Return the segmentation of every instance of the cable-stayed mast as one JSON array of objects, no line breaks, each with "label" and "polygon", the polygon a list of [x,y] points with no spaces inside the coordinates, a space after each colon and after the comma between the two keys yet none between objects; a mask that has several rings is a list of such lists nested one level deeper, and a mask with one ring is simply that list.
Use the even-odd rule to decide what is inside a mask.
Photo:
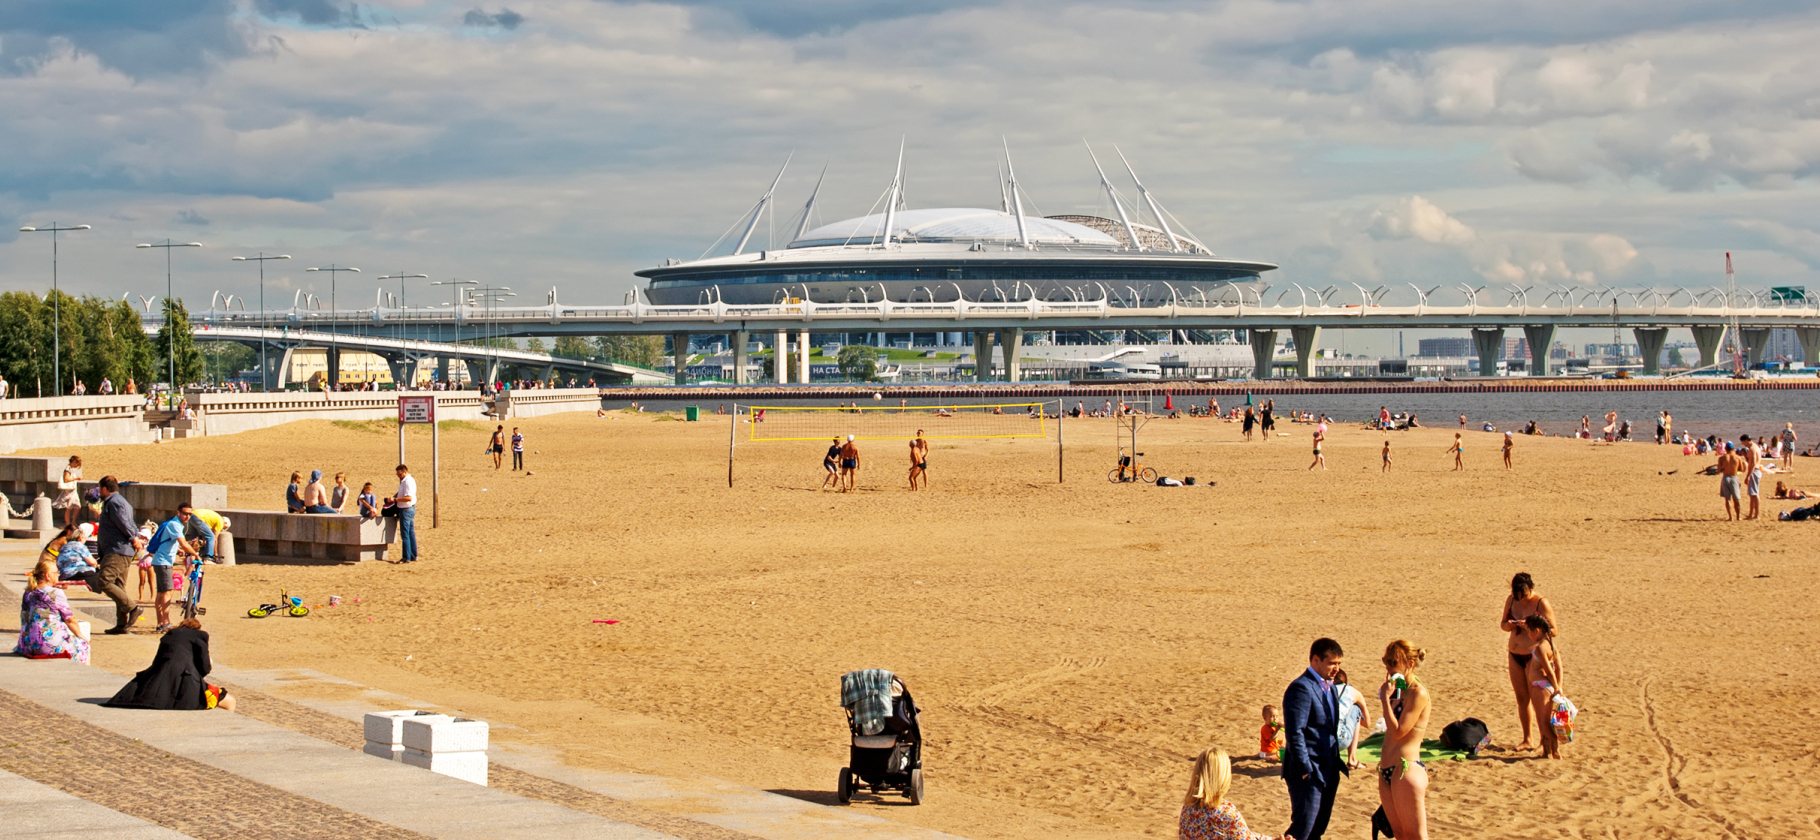
[{"label": "cable-stayed mast", "polygon": [[1106,191],[1113,204],[1119,220],[1125,229],[1131,242],[1131,246],[1136,250],[1141,251],[1145,250],[1144,246],[1129,218],[1116,192],[1106,176],[1089,144],[1083,138],[1083,143],[1087,148],[1101,180],[1102,186]]},{"label": "cable-stayed mast", "polygon": [[1008,190],[1012,206],[1016,216],[1016,222],[1020,244],[1026,248],[1030,248],[1030,241],[1027,233],[1022,203],[1008,149],[1008,142],[1002,135],[1001,140],[1004,145]]},{"label": "cable-stayed mast", "polygon": [[1152,197],[1136,175],[1134,170],[1115,144],[1115,150],[1119,155],[1136,185],[1141,197],[1156,218],[1162,230],[1169,242],[1171,251],[1179,253],[1182,249],[1179,242],[1169,226],[1166,218]]},{"label": "cable-stayed mast", "polygon": [[904,146],[904,140],[900,138],[900,149],[889,197],[887,201],[884,226],[880,240],[880,247],[888,247],[892,238],[892,230],[895,220],[899,198],[902,188],[902,181]]},{"label": "cable-stayed mast", "polygon": [[808,228],[810,223],[811,213],[819,193],[819,189],[823,182],[828,166],[826,162],[813,190],[802,211],[802,219],[792,239],[794,241],[801,238]]},{"label": "cable-stayed mast", "polygon": [[770,187],[757,203],[751,212],[751,220],[743,234],[734,252],[735,256],[742,253],[765,210],[771,201],[775,190],[793,156],[793,151],[780,169]]}]

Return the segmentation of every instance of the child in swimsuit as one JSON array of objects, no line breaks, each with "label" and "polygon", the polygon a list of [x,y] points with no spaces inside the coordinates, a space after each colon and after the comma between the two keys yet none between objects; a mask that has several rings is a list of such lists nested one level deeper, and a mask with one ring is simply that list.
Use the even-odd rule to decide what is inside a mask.
[{"label": "child in swimsuit", "polygon": [[[1531,703],[1541,732],[1542,753],[1544,757],[1559,759],[1560,738],[1553,721],[1555,714],[1555,698],[1560,694],[1563,680],[1559,657],[1553,641],[1554,632],[1551,623],[1541,615],[1531,615],[1525,619],[1525,634],[1534,644],[1531,653],[1524,657],[1525,675],[1529,682]],[[1512,654],[1513,661],[1517,660],[1518,654]],[[1571,715],[1567,723],[1571,728]]]},{"label": "child in swimsuit", "polygon": [[1274,761],[1280,760],[1280,751],[1286,747],[1286,738],[1284,734],[1284,725],[1279,717],[1277,708],[1273,705],[1265,705],[1262,710],[1263,724],[1260,730],[1260,752],[1259,757]]}]

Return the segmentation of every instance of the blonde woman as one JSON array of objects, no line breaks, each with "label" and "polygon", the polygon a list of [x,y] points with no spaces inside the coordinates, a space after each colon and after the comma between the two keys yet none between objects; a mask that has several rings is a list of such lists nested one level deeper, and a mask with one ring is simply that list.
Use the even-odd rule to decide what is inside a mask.
[{"label": "blonde woman", "polygon": [[1425,794],[1428,783],[1425,766],[1419,759],[1420,748],[1430,711],[1430,694],[1415,675],[1414,670],[1425,658],[1425,650],[1416,648],[1408,641],[1399,639],[1388,645],[1382,660],[1388,674],[1379,692],[1386,728],[1378,771],[1378,785],[1381,807],[1398,840],[1426,840]]},{"label": "blonde woman", "polygon": [[86,665],[89,661],[89,643],[63,592],[53,586],[59,575],[53,561],[39,561],[27,581],[27,589],[22,599],[19,636],[13,652],[33,659],[68,658]]},{"label": "blonde woman", "polygon": [[[1270,840],[1268,836],[1251,832],[1237,808],[1225,798],[1231,787],[1231,768],[1229,754],[1217,747],[1209,747],[1200,754],[1194,763],[1190,783],[1179,818],[1179,840]],[[1295,840],[1286,834],[1281,840]]]}]

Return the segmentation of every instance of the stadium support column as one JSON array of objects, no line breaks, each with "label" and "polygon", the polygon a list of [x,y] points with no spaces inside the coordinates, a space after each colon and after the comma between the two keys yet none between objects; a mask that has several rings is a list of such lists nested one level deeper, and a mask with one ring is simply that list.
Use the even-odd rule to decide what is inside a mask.
[{"label": "stadium support column", "polygon": [[975,382],[986,382],[991,381],[992,373],[992,355],[994,340],[994,334],[987,331],[979,331],[974,333]]},{"label": "stadium support column", "polygon": [[735,331],[730,336],[733,352],[733,360],[734,368],[732,381],[737,385],[748,384],[747,370],[747,359],[748,333],[744,331]]},{"label": "stadium support column", "polygon": [[1820,367],[1820,327],[1795,327],[1795,332],[1803,353],[1803,366],[1807,368]]},{"label": "stadium support column", "polygon": [[1741,331],[1746,357],[1747,366],[1753,369],[1764,362],[1763,358],[1771,332],[1768,328],[1742,328]]},{"label": "stadium support column", "polygon": [[687,368],[689,352],[689,334],[681,332],[672,333],[672,346],[674,361],[674,382],[677,386],[686,384]]},{"label": "stadium support column", "polygon": [[811,350],[811,335],[809,330],[805,329],[798,332],[798,365],[796,377],[796,381],[807,384],[811,382],[810,356]]},{"label": "stadium support column", "polygon": [[1717,354],[1723,343],[1728,327],[1723,324],[1713,326],[1695,326],[1691,328],[1699,354],[1699,368],[1709,368],[1718,364]]},{"label": "stadium support column", "polygon": [[1003,368],[1008,382],[1015,383],[1019,382],[1021,377],[1021,366],[1020,361],[1023,335],[1023,331],[1020,327],[1011,329],[999,331],[998,336],[1003,362]]},{"label": "stadium support column", "polygon": [[775,334],[773,348],[773,379],[776,384],[787,384],[789,380],[789,372],[788,335],[786,331],[778,330]]},{"label": "stadium support column", "polygon": [[1309,326],[1299,326],[1290,328],[1297,356],[1296,376],[1304,380],[1315,376],[1314,361],[1320,328]]},{"label": "stadium support column", "polygon": [[1551,360],[1549,354],[1552,347],[1555,330],[1555,326],[1550,324],[1522,327],[1530,355],[1529,376],[1545,376],[1550,375]]},{"label": "stadium support column", "polygon": [[1660,357],[1666,339],[1667,327],[1638,327],[1633,330],[1642,358],[1642,373],[1647,376],[1657,376],[1661,374]]},{"label": "stadium support column", "polygon": [[1272,377],[1276,342],[1276,329],[1254,329],[1247,330],[1254,359],[1254,379],[1266,379]]},{"label": "stadium support column", "polygon": [[1491,328],[1472,328],[1471,334],[1478,357],[1479,376],[1497,376],[1497,365],[1503,351],[1503,329],[1496,327]]}]

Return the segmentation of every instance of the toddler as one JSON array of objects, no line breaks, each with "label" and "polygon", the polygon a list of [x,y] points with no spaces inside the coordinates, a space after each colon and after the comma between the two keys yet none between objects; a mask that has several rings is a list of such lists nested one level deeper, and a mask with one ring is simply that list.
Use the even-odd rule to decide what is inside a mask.
[{"label": "toddler", "polygon": [[1260,751],[1259,758],[1275,761],[1280,760],[1280,752],[1286,745],[1284,726],[1279,717],[1278,710],[1274,705],[1265,705],[1262,710],[1263,724],[1260,730]]}]

